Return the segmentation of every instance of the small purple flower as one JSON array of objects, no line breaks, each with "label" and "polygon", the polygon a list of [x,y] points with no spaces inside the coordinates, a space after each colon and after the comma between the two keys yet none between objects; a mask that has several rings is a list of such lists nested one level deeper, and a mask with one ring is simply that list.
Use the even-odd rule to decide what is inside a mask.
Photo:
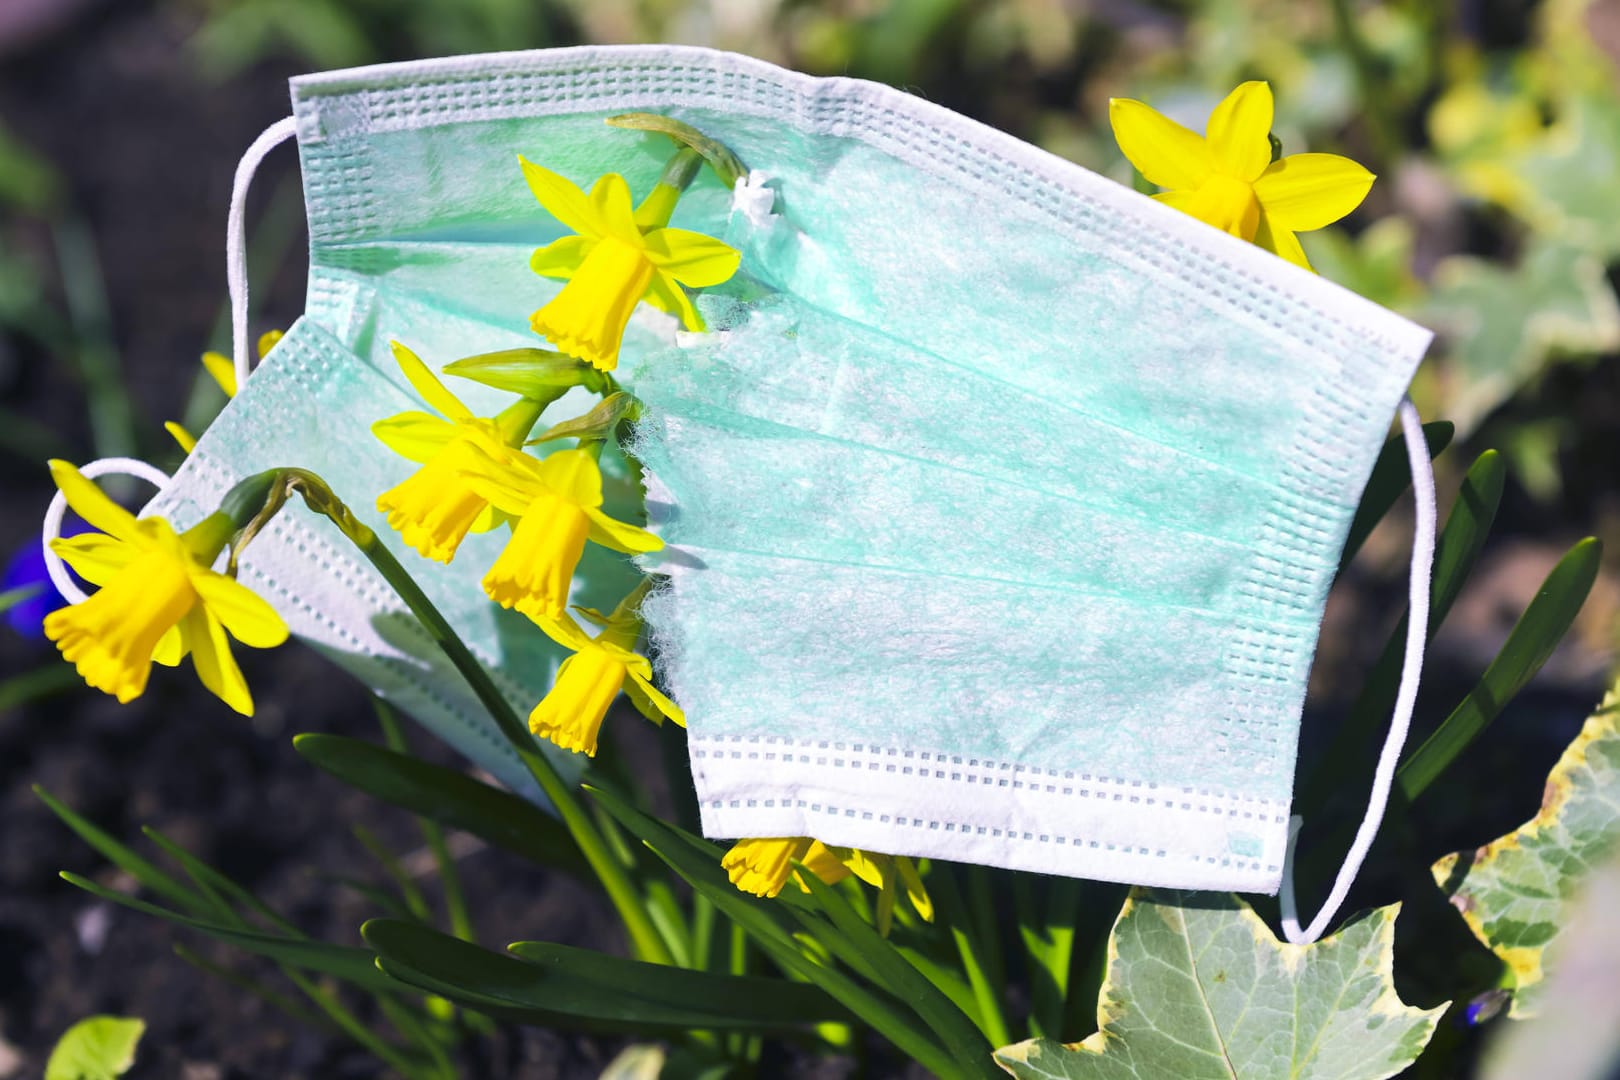
[{"label": "small purple flower", "polygon": [[[48,614],[68,604],[49,577],[41,544],[38,539],[30,538],[13,554],[0,578],[0,593],[33,587],[35,591],[5,612],[5,618],[12,628],[25,637],[39,640],[43,639],[43,621]],[[90,531],[88,526],[75,522],[65,524],[64,534],[69,536]]]}]

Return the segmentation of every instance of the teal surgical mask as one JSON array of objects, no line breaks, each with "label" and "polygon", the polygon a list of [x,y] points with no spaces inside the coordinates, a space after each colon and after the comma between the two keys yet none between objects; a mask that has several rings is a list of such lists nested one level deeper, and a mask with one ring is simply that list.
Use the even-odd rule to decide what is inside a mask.
[{"label": "teal surgical mask", "polygon": [[[308,311],[258,369],[154,506],[188,524],[240,476],[280,463],[315,469],[381,533],[371,502],[408,468],[368,435],[372,420],[416,405],[387,353],[396,338],[432,363],[536,342],[525,317],[561,287],[528,272],[529,253],[564,232],[520,183],[519,153],[582,184],[612,170],[645,194],[668,155],[666,142],[609,131],[603,118],[634,109],[671,114],[724,143],[755,170],[731,192],[705,178],[682,199],[672,224],[725,238],[744,253],[741,274],[700,298],[709,332],[689,335],[643,304],[626,335],[619,378],[646,406],[632,451],[646,465],[651,518],[670,546],[644,564],[669,578],[643,609],[662,676],[689,719],[693,773],[706,836],[806,836],[865,849],[1163,886],[1276,891],[1283,877],[1300,712],[1326,594],[1372,462],[1430,335],[1357,296],[1094,174],[917,98],[863,81],[809,78],[730,54],[655,46],[558,50],[385,66],[295,79],[293,120],[265,137],[297,132],[312,239]],[[503,779],[516,772],[462,684],[332,529],[300,517],[250,549],[247,578],[307,637]],[[476,579],[499,540],[475,536],[452,566],[407,562],[523,708],[549,686],[552,647],[485,601]],[[598,552],[579,600],[605,608],[628,589],[627,567]],[[248,355],[244,278],[234,257],[238,364]],[[1416,680],[1408,678],[1391,743],[1398,751]],[[1428,596],[1420,541],[1412,593]]]}]

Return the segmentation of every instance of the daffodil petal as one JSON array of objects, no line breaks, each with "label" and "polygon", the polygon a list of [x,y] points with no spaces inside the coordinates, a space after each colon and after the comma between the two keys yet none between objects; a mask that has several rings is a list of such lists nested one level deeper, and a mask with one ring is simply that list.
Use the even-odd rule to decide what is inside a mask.
[{"label": "daffodil petal", "polygon": [[492,531],[509,522],[511,516],[490,504],[478,513],[477,517],[469,528],[470,533],[483,533]]},{"label": "daffodil petal", "polygon": [[601,473],[596,461],[586,451],[574,449],[555,452],[549,455],[539,463],[538,480],[560,497],[579,506],[590,508],[599,507],[602,502]]},{"label": "daffodil petal", "polygon": [[576,272],[597,241],[588,237],[576,235],[562,237],[535,251],[531,257],[530,267],[533,272],[542,276],[566,279]]},{"label": "daffodil petal", "polygon": [[697,332],[706,328],[703,318],[690,298],[676,281],[664,272],[655,269],[644,299],[653,306],[679,319],[686,330]]},{"label": "daffodil petal", "polygon": [[654,687],[651,682],[638,672],[628,669],[626,690],[632,683],[643,698],[654,708],[666,718],[683,727],[686,727],[686,718],[683,710],[670,699]]},{"label": "daffodil petal", "polygon": [[736,271],[740,262],[740,252],[720,240],[689,230],[665,228],[648,232],[644,241],[648,257],[657,268],[684,285],[695,288],[717,285],[730,278]]},{"label": "daffodil petal", "polygon": [[539,613],[531,613],[528,617],[553,641],[560,646],[573,652],[577,652],[589,646],[590,638],[570,616],[554,617]]},{"label": "daffodil petal", "polygon": [[1268,215],[1263,214],[1254,239],[1255,244],[1308,271],[1314,272],[1295,234],[1289,230],[1278,226],[1268,220]]},{"label": "daffodil petal", "polygon": [[527,183],[540,205],[565,226],[574,232],[590,238],[598,238],[604,234],[590,199],[582,189],[564,177],[529,161],[520,155],[519,161]]},{"label": "daffodil petal", "polygon": [[86,477],[72,464],[59,459],[48,462],[52,478],[65,497],[69,507],[94,528],[117,539],[128,539],[135,533],[136,517],[111,500],[93,481]]},{"label": "daffodil petal", "polygon": [[237,391],[234,366],[230,358],[216,351],[206,351],[201,358],[202,365],[227,397],[234,397]]},{"label": "daffodil petal", "polygon": [[1162,187],[1173,189],[1195,188],[1207,178],[1213,167],[1209,148],[1203,138],[1143,103],[1134,99],[1116,98],[1109,102],[1110,121],[1116,140],[1125,156],[1147,180]]},{"label": "daffodil petal", "polygon": [[195,448],[196,440],[181,424],[173,421],[166,421],[163,426],[166,431],[180,447],[183,453],[189,454]]},{"label": "daffodil petal", "polygon": [[420,411],[404,412],[375,422],[371,426],[372,434],[387,447],[406,459],[419,463],[425,463],[439,454],[455,435],[457,426],[436,415]]},{"label": "daffodil petal", "polygon": [[1274,116],[1274,103],[1269,85],[1261,81],[1249,81],[1238,86],[1214,109],[1206,128],[1206,140],[1211,154],[1220,170],[1237,179],[1251,183],[1264,172],[1271,160],[1270,132]]},{"label": "daffodil petal", "polygon": [[534,501],[538,485],[529,472],[516,466],[512,459],[521,456],[515,451],[509,456],[503,454],[500,461],[482,452],[470,455],[466,467],[459,472],[473,491],[503,513],[519,518]]},{"label": "daffodil petal", "polygon": [[391,343],[393,355],[410,384],[428,405],[443,416],[454,421],[469,421],[475,418],[471,410],[443,385],[415,353],[398,341]]},{"label": "daffodil petal", "polygon": [[609,173],[600,177],[594,185],[590,194],[590,204],[604,232],[633,244],[639,243],[641,236],[640,230],[635,221],[633,204],[628,184],[620,174]]},{"label": "daffodil petal", "polygon": [[184,633],[190,646],[193,665],[202,684],[239,714],[253,716],[253,703],[247,684],[231,653],[225,629],[204,607],[196,607],[186,616]]},{"label": "daffodil petal", "polygon": [[184,622],[169,628],[159,640],[154,650],[153,662],[171,668],[177,666],[189,650],[182,629]]},{"label": "daffodil petal", "polygon": [[286,642],[289,632],[285,623],[267,601],[236,580],[209,570],[200,568],[191,574],[191,582],[211,616],[217,619],[234,637],[245,645],[256,648],[273,648]]},{"label": "daffodil petal", "polygon": [[139,553],[138,547],[104,534],[88,533],[72,537],[53,539],[50,549],[63,559],[74,571],[91,584],[99,587],[107,584],[120,571],[132,563]]},{"label": "daffodil petal", "polygon": [[1303,153],[1283,158],[1271,164],[1253,185],[1264,212],[1275,228],[1298,232],[1323,228],[1350,213],[1363,201],[1375,179],[1375,175],[1348,157],[1326,153]]},{"label": "daffodil petal", "polygon": [[932,903],[914,863],[909,857],[897,856],[894,861],[902,884],[914,909],[924,921],[932,922],[934,913]]},{"label": "daffodil petal", "polygon": [[866,852],[861,849],[835,849],[841,856],[845,864],[857,877],[874,887],[881,888],[884,883],[884,865],[888,860],[888,856]]},{"label": "daffodil petal", "polygon": [[663,549],[664,542],[661,538],[639,527],[616,520],[595,507],[585,507],[584,512],[590,520],[589,540],[598,544],[626,554],[640,554]]}]

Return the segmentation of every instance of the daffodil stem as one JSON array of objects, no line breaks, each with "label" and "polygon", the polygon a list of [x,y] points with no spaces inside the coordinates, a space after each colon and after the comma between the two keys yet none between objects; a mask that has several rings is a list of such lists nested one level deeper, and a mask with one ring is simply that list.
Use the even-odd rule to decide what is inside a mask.
[{"label": "daffodil stem", "polygon": [[1364,102],[1364,115],[1369,136],[1379,160],[1379,172],[1387,172],[1397,164],[1402,147],[1394,117],[1385,90],[1385,82],[1379,75],[1371,52],[1355,23],[1355,15],[1351,8],[1351,0],[1331,0],[1336,34],[1343,49],[1353,66]]},{"label": "daffodil stem", "polygon": [[623,920],[637,956],[652,962],[673,966],[673,958],[651,920],[629,876],[568,786],[540,751],[531,733],[447,620],[370,528],[363,524],[317,475],[301,469],[284,469],[280,482],[273,486],[265,510],[272,514],[294,492],[300,494],[311,510],[329,518],[384,577],[470,685],[569,830]]}]

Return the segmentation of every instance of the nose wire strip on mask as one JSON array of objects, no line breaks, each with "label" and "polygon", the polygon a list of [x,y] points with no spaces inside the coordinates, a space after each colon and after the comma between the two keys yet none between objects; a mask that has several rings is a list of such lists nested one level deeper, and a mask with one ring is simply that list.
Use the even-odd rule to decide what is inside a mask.
[{"label": "nose wire strip on mask", "polygon": [[[43,519],[42,532],[43,555],[48,574],[58,591],[69,603],[78,604],[88,599],[88,595],[79,588],[68,572],[61,558],[51,547],[52,541],[60,537],[60,531],[67,507],[65,495],[59,490],[51,500]],[[85,477],[93,479],[107,474],[121,474],[133,476],[147,481],[161,490],[169,481],[169,476],[153,466],[137,459],[120,457],[94,460],[79,469]]]},{"label": "nose wire strip on mask", "polygon": [[245,208],[248,192],[256,169],[270,151],[295,134],[295,118],[288,117],[273,124],[257,137],[240,160],[235,174],[227,224],[227,276],[232,318],[232,355],[237,387],[244,386],[251,371],[248,324],[248,288],[245,243]]},{"label": "nose wire strip on mask", "polygon": [[1395,769],[1407,735],[1419,683],[1429,619],[1429,605],[1437,513],[1433,471],[1417,411],[1408,397],[1399,405],[1399,416],[1410,463],[1415,501],[1415,531],[1409,582],[1408,630],[1402,671],[1391,723],[1376,769],[1367,809],[1329,895],[1319,912],[1306,928],[1300,929],[1294,889],[1295,846],[1302,819],[1296,815],[1291,821],[1279,897],[1284,934],[1291,943],[1306,944],[1318,940],[1342,904],[1379,829],[1393,783]]}]

